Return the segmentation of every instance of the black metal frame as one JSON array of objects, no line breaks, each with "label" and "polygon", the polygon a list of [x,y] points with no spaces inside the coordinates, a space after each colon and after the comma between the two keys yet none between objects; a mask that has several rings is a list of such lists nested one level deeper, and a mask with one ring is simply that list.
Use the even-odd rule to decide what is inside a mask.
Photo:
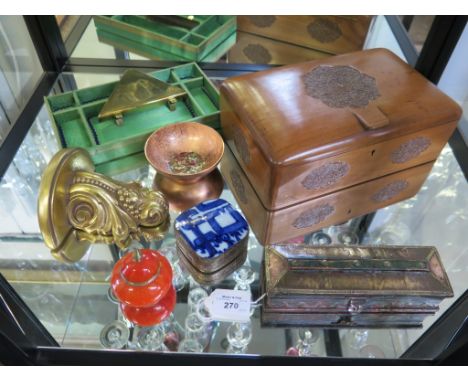
[{"label": "black metal frame", "polygon": [[70,57],[81,39],[84,32],[88,26],[93,16],[80,16],[66,40],[64,41],[65,49],[67,53],[68,57]]},{"label": "black metal frame", "polygon": [[[466,344],[467,335],[466,322],[461,320],[468,310],[467,292],[462,296],[439,319],[400,359],[382,360],[339,358],[342,354],[337,330],[325,331],[326,348],[330,358],[313,358],[166,354],[125,351],[96,351],[59,348],[57,343],[0,274],[0,294],[7,297],[8,306],[13,312],[16,319],[6,316],[0,318],[0,362],[7,364],[90,364],[160,364],[169,365],[192,364],[223,365],[227,364],[264,365],[422,365],[450,363]],[[66,72],[120,73],[128,67],[150,70],[166,67],[177,63],[116,59],[112,60],[96,59],[69,58],[89,22],[89,17],[79,21],[67,41],[63,42],[54,16],[25,16],[26,22],[44,70],[44,74],[36,89],[0,150],[0,180],[3,175],[32,123],[36,117],[43,103],[43,97],[47,95],[61,73]],[[463,19],[444,15],[436,18],[419,59],[402,23],[397,16],[385,16],[409,63],[425,74],[430,80],[437,82],[454,48],[462,30]],[[201,63],[201,67],[211,76],[225,77],[270,68],[263,65],[217,64]],[[456,133],[449,142],[465,174],[468,174],[468,149],[460,134]],[[428,353],[423,351],[435,345],[444,351]],[[64,88],[74,87],[73,83],[64,82],[60,85]],[[457,329],[449,331],[452,326]]]},{"label": "black metal frame", "polygon": [[[427,330],[425,334],[418,339],[401,357],[410,359],[416,356],[428,359],[435,359],[442,362],[446,357],[458,348],[458,342],[461,338],[466,343],[468,332],[468,289],[456,302],[452,304],[436,322]],[[456,345],[451,348],[451,344]]]},{"label": "black metal frame", "polygon": [[418,53],[407,32],[407,30],[401,21],[397,16],[386,16],[386,20],[399,44],[402,51],[405,56],[406,60],[410,65],[414,67],[417,61],[418,57]]}]

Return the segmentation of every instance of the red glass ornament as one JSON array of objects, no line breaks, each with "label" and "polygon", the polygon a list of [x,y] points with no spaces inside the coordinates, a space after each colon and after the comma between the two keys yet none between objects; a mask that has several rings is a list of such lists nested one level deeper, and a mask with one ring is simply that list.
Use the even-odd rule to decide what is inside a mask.
[{"label": "red glass ornament", "polygon": [[136,307],[122,303],[120,305],[122,312],[127,319],[133,323],[140,326],[153,326],[158,324],[165,320],[174,310],[176,302],[176,293],[175,288],[171,286],[167,294],[155,305],[147,307]]},{"label": "red glass ornament", "polygon": [[168,260],[161,254],[157,251],[149,249],[141,249],[127,254],[120,259],[114,267],[111,278],[111,284],[114,295],[121,303],[135,307],[152,307],[165,297],[172,285],[172,269]]}]

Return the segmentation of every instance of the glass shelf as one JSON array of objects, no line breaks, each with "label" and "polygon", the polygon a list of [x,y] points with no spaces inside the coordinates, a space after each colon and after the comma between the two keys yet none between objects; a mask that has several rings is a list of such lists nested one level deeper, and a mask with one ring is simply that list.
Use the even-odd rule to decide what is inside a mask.
[{"label": "glass shelf", "polygon": [[[109,278],[116,256],[115,247],[99,244],[92,245],[86,256],[78,263],[69,265],[56,262],[42,241],[37,221],[36,206],[40,178],[48,162],[58,149],[47,112],[43,106],[0,184],[0,271],[61,347],[84,349],[102,349],[100,334],[104,326],[121,317],[118,306],[108,298]],[[363,244],[416,245],[433,245],[437,247],[456,296],[442,301],[439,312],[425,319],[421,329],[372,329],[356,333],[349,329],[336,330],[342,357],[373,357],[398,358],[421,337],[424,333],[467,290],[468,268],[468,210],[468,185],[450,147],[446,145],[417,196],[377,211],[372,216],[362,217],[351,222]],[[252,339],[243,353],[250,356],[262,355],[283,356],[294,354],[292,350],[299,342],[299,328],[282,328],[262,327],[258,307],[251,318]],[[52,93],[95,85],[117,80],[119,76],[112,70],[101,69],[95,73],[84,72],[62,73]],[[260,295],[259,277],[263,248],[251,234],[249,241],[248,261],[258,276],[251,286],[254,300]],[[215,323],[209,347],[205,347],[205,353],[226,354],[228,347],[227,330],[230,323]],[[318,357],[341,356],[330,347],[331,329],[317,329],[319,338],[311,345],[311,353]],[[155,172],[148,164],[140,168],[119,175],[114,178],[124,181],[136,180],[148,187],[152,185]],[[373,37],[369,39],[367,47],[392,45],[394,36],[384,36],[386,19],[378,19],[374,25]],[[174,320],[183,328],[188,311],[187,298],[190,288],[188,281],[186,286],[178,292]],[[101,59],[104,50],[99,48],[100,43],[86,40],[86,35],[95,31],[91,23],[72,57],[80,57],[80,44],[90,43]],[[175,241],[172,229],[162,242],[152,244],[165,248],[173,246]],[[225,187],[222,197],[238,208],[232,193]],[[213,287],[233,288],[235,283],[231,275],[218,286]],[[358,230],[364,218],[369,223],[364,231]],[[336,232],[336,226],[321,230],[328,234]],[[172,222],[177,215],[171,212]],[[116,58],[113,51],[108,58]],[[219,81],[223,77],[213,76]]]},{"label": "glass shelf", "polygon": [[[54,260],[40,238],[35,207],[40,177],[51,156],[58,149],[54,143],[47,114],[42,111],[28,134],[0,186],[1,216],[9,216],[9,220],[2,225],[3,232],[0,238],[0,269],[2,273],[61,346],[73,348],[97,349],[102,347],[99,340],[100,332],[105,325],[119,317],[118,307],[108,299],[109,277],[114,263],[111,247],[104,245],[93,245],[87,255],[78,264],[61,264]],[[361,348],[367,345],[378,346],[386,358],[398,357],[465,291],[468,269],[467,242],[468,214],[464,207],[468,204],[468,185],[448,145],[443,151],[423,187],[415,197],[377,211],[366,233],[359,232],[363,244],[393,244],[436,245],[439,251],[455,292],[455,298],[443,300],[437,315],[426,319],[422,329],[368,330]],[[297,343],[297,329],[265,328],[261,326],[258,307],[252,318],[252,339],[246,350],[246,354],[283,355]],[[251,234],[248,257],[252,267],[258,274],[252,287],[254,298],[258,298],[260,265],[264,249]],[[137,180],[148,186],[152,184],[155,172],[148,164],[135,170],[121,174],[117,178],[124,181]],[[226,335],[228,323],[219,323],[208,352],[225,353],[227,348]],[[187,311],[187,296],[189,289],[188,283],[178,294],[175,319],[183,327]],[[349,330],[339,330],[343,357],[364,357],[366,353],[349,345]],[[313,355],[328,356],[324,338],[326,331],[320,330],[320,337],[315,346]],[[161,248],[174,246],[175,240],[172,229],[161,244]],[[225,188],[221,197],[238,206],[230,190]],[[223,288],[233,288],[235,283],[231,276],[221,284]],[[61,77],[73,78],[78,84],[84,74],[65,74]],[[88,83],[94,78],[100,82],[99,76],[87,75]],[[322,231],[330,234],[337,228],[331,227]],[[177,214],[171,212],[172,222]]]}]

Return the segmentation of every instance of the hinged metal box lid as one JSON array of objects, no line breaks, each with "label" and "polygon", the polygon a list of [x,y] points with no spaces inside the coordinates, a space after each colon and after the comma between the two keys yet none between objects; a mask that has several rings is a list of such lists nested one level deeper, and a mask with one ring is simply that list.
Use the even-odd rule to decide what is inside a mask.
[{"label": "hinged metal box lid", "polygon": [[410,246],[394,247],[374,247],[366,246],[348,247],[338,246],[276,245],[265,248],[264,273],[265,291],[267,295],[266,305],[270,309],[286,312],[298,312],[303,311],[345,313],[410,313],[435,312],[438,308],[438,303],[444,298],[453,296],[453,292],[437,251],[435,247],[414,247]]}]

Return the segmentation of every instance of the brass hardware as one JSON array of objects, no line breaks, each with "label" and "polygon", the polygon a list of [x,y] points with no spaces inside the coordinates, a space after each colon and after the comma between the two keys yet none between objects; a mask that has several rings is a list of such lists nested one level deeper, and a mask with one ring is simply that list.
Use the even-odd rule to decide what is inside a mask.
[{"label": "brass hardware", "polygon": [[151,76],[133,69],[129,69],[123,75],[121,79],[114,89],[98,115],[99,120],[113,117],[117,125],[123,124],[123,115],[127,112],[137,109],[154,105],[166,101],[170,110],[175,110],[177,101],[176,98],[187,94],[181,87],[168,84]]},{"label": "brass hardware", "polygon": [[175,111],[176,109],[177,100],[174,98],[170,98],[169,100],[168,98],[167,104],[170,111]]},{"label": "brass hardware", "polygon": [[109,244],[114,243],[121,248],[127,248],[133,239],[158,240],[163,238],[169,227],[170,221],[167,202],[161,193],[143,187],[137,182],[123,183],[94,172],[94,166],[88,152],[84,148],[61,149],[52,159],[44,172],[39,190],[38,209],[39,226],[45,242],[54,257],[65,262],[75,262],[81,259],[89,247],[89,243],[99,242]]},{"label": "brass hardware", "polygon": [[116,125],[120,126],[123,125],[124,121],[123,119],[123,115],[121,114],[116,114],[115,117],[115,121]]}]

